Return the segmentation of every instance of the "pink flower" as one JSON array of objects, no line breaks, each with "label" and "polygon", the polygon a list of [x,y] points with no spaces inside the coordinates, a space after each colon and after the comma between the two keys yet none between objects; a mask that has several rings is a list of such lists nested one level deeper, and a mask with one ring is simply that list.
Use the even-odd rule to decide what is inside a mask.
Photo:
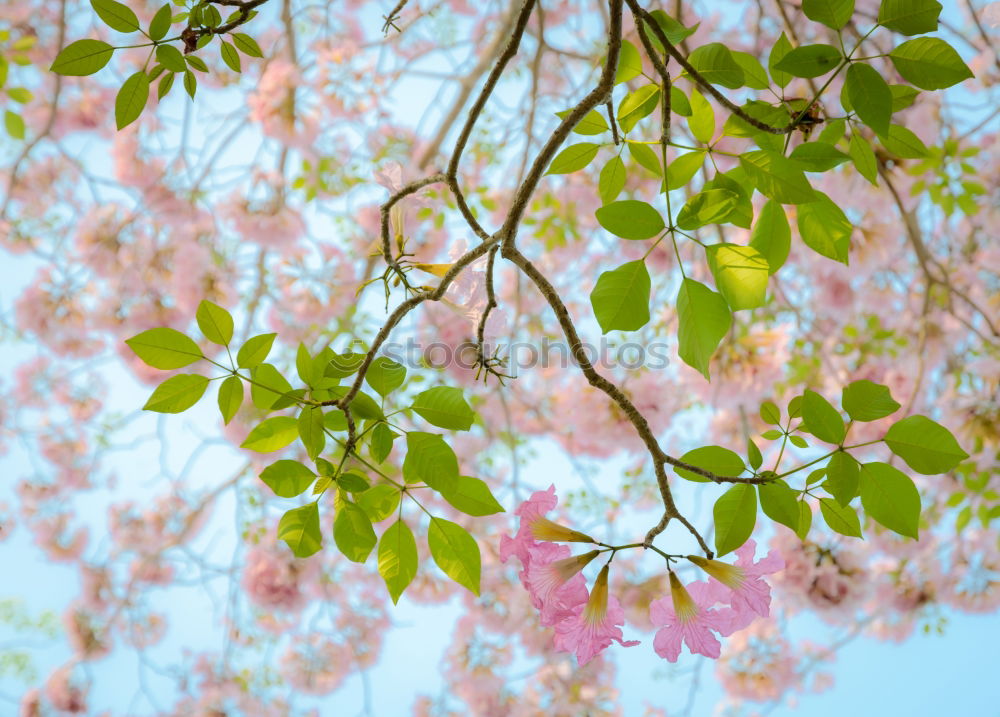
[{"label": "pink flower", "polygon": [[607,580],[609,568],[606,564],[599,574],[590,597],[586,602],[575,606],[573,613],[555,626],[556,634],[553,645],[560,651],[575,652],[580,666],[585,664],[615,641],[625,647],[637,646],[638,641],[623,641],[623,635],[619,625],[623,625],[625,620],[624,611],[616,598],[608,596]]},{"label": "pink flower", "polygon": [[657,654],[671,662],[677,662],[682,643],[686,643],[691,652],[718,659],[721,652],[721,645],[712,630],[726,637],[734,632],[738,616],[731,608],[718,609],[711,607],[718,601],[715,592],[709,584],[704,582],[691,583],[686,590],[672,571],[669,576],[671,588],[671,601],[664,597],[652,602],[650,606],[650,619],[654,626],[661,626],[654,638],[654,649]]},{"label": "pink flower", "polygon": [[584,578],[579,572],[598,554],[597,550],[578,556],[570,556],[570,547],[548,543],[542,543],[537,546],[529,549],[530,561],[525,570],[525,585],[531,597],[533,605],[541,612],[540,622],[544,627],[552,626],[564,619],[573,615],[576,607],[587,601],[588,593]]},{"label": "pink flower", "polygon": [[688,556],[689,560],[703,569],[711,576],[709,584],[715,591],[715,595],[720,602],[728,603],[740,618],[736,629],[741,629],[751,623],[755,616],[768,617],[771,597],[770,586],[760,577],[784,569],[784,561],[774,550],[770,551],[766,557],[754,564],[756,542],[751,539],[735,551],[738,557],[735,566],[715,560],[708,560],[695,556]]},{"label": "pink flower", "polygon": [[531,530],[531,524],[538,518],[555,508],[557,502],[553,484],[545,491],[537,491],[514,511],[520,518],[520,523],[518,531],[513,539],[505,535],[501,536],[500,551],[501,562],[506,562],[512,555],[517,557],[526,568],[530,562],[529,548],[534,547],[538,545]]}]

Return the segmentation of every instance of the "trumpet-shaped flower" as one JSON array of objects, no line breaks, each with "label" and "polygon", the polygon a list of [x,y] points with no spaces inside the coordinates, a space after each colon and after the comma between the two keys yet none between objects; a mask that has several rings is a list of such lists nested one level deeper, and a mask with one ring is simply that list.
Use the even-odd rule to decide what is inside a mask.
[{"label": "trumpet-shaped flower", "polygon": [[737,629],[741,629],[749,624],[756,616],[768,617],[771,597],[769,585],[762,579],[763,575],[774,573],[784,568],[784,560],[774,551],[770,551],[767,556],[754,563],[756,544],[754,540],[750,539],[736,550],[737,560],[735,565],[688,555],[689,560],[700,567],[711,576],[710,583],[719,601],[728,603],[740,617]]},{"label": "trumpet-shaped flower", "polygon": [[572,614],[555,625],[556,635],[553,643],[557,649],[563,651],[574,652],[580,665],[584,665],[615,641],[626,647],[636,646],[640,641],[625,641],[620,627],[625,621],[624,611],[617,599],[608,595],[608,566],[605,566],[599,574],[588,600],[574,607]]},{"label": "trumpet-shaped flower", "polygon": [[650,619],[654,626],[660,627],[654,638],[654,649],[657,654],[671,662],[677,662],[682,643],[686,644],[691,652],[718,659],[721,653],[721,645],[714,632],[726,637],[736,629],[738,617],[734,610],[727,608],[713,608],[717,600],[716,592],[706,582],[695,582],[685,588],[672,571],[669,576],[671,591],[670,599],[664,597],[652,602],[650,606]]}]

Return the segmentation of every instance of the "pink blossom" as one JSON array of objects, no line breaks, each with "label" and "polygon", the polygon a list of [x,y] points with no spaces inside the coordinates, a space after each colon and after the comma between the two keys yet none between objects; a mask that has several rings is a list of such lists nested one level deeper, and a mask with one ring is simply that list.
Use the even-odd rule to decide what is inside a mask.
[{"label": "pink blossom", "polygon": [[771,594],[769,585],[762,579],[763,575],[774,573],[784,568],[784,561],[776,551],[770,551],[766,557],[755,563],[754,559],[756,544],[752,538],[735,551],[738,559],[734,567],[718,561],[709,561],[693,556],[689,558],[711,575],[709,582],[720,602],[728,603],[740,617],[738,630],[752,622],[755,616],[768,617],[770,613]]},{"label": "pink blossom", "polygon": [[[541,613],[540,621],[543,626],[551,626],[574,614],[575,608],[589,599],[584,577],[578,571],[597,555],[597,551],[592,551],[584,556],[570,557],[571,550],[568,546],[549,543],[542,543],[529,549],[530,561],[525,570],[525,585],[529,592],[533,604]],[[577,569],[570,577],[566,577],[567,571]]]},{"label": "pink blossom", "polygon": [[728,637],[734,630],[737,618],[735,611],[729,608],[713,608],[717,601],[716,592],[707,582],[693,582],[685,589],[672,571],[670,575],[671,598],[664,597],[652,602],[650,606],[650,619],[654,626],[660,627],[654,638],[654,649],[657,654],[671,662],[677,662],[682,643],[686,643],[691,652],[718,659],[721,651],[721,644],[712,631]]},{"label": "pink blossom", "polygon": [[571,615],[555,625],[556,635],[553,643],[557,650],[574,652],[580,665],[585,664],[615,641],[625,647],[637,646],[639,641],[624,641],[621,627],[625,621],[624,611],[617,599],[608,596],[607,579],[609,569],[607,565],[601,570],[588,601],[575,606]]}]

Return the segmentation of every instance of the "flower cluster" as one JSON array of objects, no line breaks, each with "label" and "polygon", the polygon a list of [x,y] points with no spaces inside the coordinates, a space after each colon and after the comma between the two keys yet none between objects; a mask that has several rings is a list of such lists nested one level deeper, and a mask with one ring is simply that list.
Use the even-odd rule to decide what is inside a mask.
[{"label": "flower cluster", "polygon": [[[545,516],[558,504],[553,485],[548,490],[536,492],[515,511],[521,521],[515,537],[501,536],[500,557],[503,562],[516,556],[523,566],[520,578],[540,616],[541,625],[555,629],[554,645],[559,651],[575,652],[581,666],[616,641],[625,646],[637,645],[638,641],[624,641],[620,626],[625,622],[624,611],[618,599],[608,594],[609,561],[601,569],[590,592],[581,571],[603,552],[611,551],[612,557],[619,548],[606,546],[587,535],[551,521]],[[761,560],[754,562],[756,543],[749,540],[735,552],[738,558],[735,565],[691,555],[686,559],[707,573],[709,580],[691,583],[685,587],[673,571],[669,572],[670,596],[654,600],[649,607],[650,622],[658,628],[654,640],[654,651],[672,663],[678,659],[682,643],[692,652],[715,658],[720,657],[721,645],[714,633],[726,637],[750,625],[756,618],[769,616],[771,595],[763,576],[783,569],[784,561],[773,551]],[[579,555],[572,555],[569,547],[556,542],[580,542],[604,546]]]}]

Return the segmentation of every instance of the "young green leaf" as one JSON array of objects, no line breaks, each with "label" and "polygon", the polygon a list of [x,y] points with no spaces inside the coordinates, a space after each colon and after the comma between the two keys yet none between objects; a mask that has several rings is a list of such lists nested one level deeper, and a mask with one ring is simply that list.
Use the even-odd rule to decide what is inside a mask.
[{"label": "young green leaf", "polygon": [[251,398],[254,405],[258,408],[265,411],[274,409],[284,395],[292,391],[292,386],[273,365],[265,363],[252,368]]},{"label": "young green leaf", "polygon": [[404,383],[406,376],[406,368],[397,362],[382,355],[374,359],[365,375],[365,382],[383,398]]},{"label": "young green leaf", "polygon": [[704,285],[692,279],[684,279],[678,295],[677,302],[679,347],[678,352],[681,359],[701,373],[709,381],[709,359],[729,329],[732,321],[732,314],[724,298]]},{"label": "young green leaf", "polygon": [[385,582],[393,603],[397,604],[399,598],[416,575],[418,564],[418,551],[412,531],[402,520],[398,520],[383,533],[379,542],[378,553],[378,569]]},{"label": "young green leaf", "polygon": [[890,120],[892,113],[892,93],[887,83],[880,73],[869,65],[862,63],[852,63],[847,70],[844,89],[852,109],[862,121],[880,135],[888,133]]},{"label": "young green leaf", "polygon": [[296,557],[303,558],[308,557],[319,551],[322,546],[322,536],[319,525],[318,506],[313,502],[301,507],[287,511],[282,517],[279,522],[277,533],[278,538],[285,541]]},{"label": "young green leaf", "polygon": [[315,460],[325,448],[326,439],[324,428],[323,411],[321,407],[313,407],[307,406],[302,409],[298,418],[298,433],[310,459]]},{"label": "young green leaf", "polygon": [[601,198],[602,204],[607,204],[615,200],[624,188],[626,179],[626,172],[624,163],[619,155],[617,155],[605,164],[599,176],[598,192]]},{"label": "young green leaf", "polygon": [[185,70],[183,82],[185,89],[191,99],[193,100],[195,96],[197,88],[197,80],[194,74],[189,70]]},{"label": "young green leaf", "polygon": [[762,208],[751,233],[750,246],[766,259],[769,267],[769,273],[774,274],[783,266],[790,252],[791,238],[790,226],[783,207],[779,202],[770,199]]},{"label": "young green leaf", "polygon": [[157,92],[157,97],[158,101],[162,100],[169,92],[172,87],[176,75],[172,73],[165,73],[163,76],[158,85]]},{"label": "young green leaf", "polygon": [[235,32],[230,34],[235,47],[245,54],[252,57],[262,58],[263,54],[257,42],[247,34]]},{"label": "young green leaf", "polygon": [[662,177],[663,172],[659,157],[656,152],[647,145],[636,141],[628,140],[627,143],[631,159],[636,163],[653,174],[658,177]]},{"label": "young green leaf", "polygon": [[753,309],[764,305],[770,264],[753,247],[724,243],[706,246],[706,257],[717,287],[733,310]]},{"label": "young green leaf", "polygon": [[843,420],[838,411],[822,395],[807,389],[804,393],[802,407],[803,419],[810,432],[818,438],[829,443],[839,444],[843,441],[846,434],[846,428]]},{"label": "young green leaf", "polygon": [[202,396],[207,388],[209,381],[206,377],[195,374],[180,374],[169,378],[158,386],[144,405],[142,409],[162,413],[180,413],[195,405]]},{"label": "young green leaf", "polygon": [[642,74],[643,70],[641,56],[637,48],[630,41],[622,39],[618,65],[614,84],[617,85],[629,81]]},{"label": "young green leaf", "polygon": [[478,597],[480,588],[481,558],[479,548],[472,536],[458,524],[436,517],[431,519],[428,535],[428,542],[431,554],[435,562],[442,571],[456,582],[465,587]]},{"label": "young green leaf", "polygon": [[878,16],[878,23],[883,26],[898,33],[909,36],[932,32],[937,30],[939,16],[943,8],[937,0],[881,0]]},{"label": "young green leaf", "polygon": [[312,483],[317,477],[308,467],[298,461],[290,460],[280,460],[263,469],[260,475],[261,480],[279,497],[292,498],[302,494]]},{"label": "young green leaf", "polygon": [[59,75],[70,76],[86,76],[94,74],[107,65],[113,55],[115,48],[105,42],[92,39],[84,39],[72,43],[59,52],[49,70]]},{"label": "young green leaf", "polygon": [[4,117],[5,128],[9,136],[17,140],[24,140],[26,133],[26,126],[22,117],[15,112],[9,110],[5,110]]},{"label": "young green leaf", "polygon": [[373,458],[377,463],[383,463],[391,451],[394,439],[398,435],[390,429],[386,423],[378,423],[372,431],[369,445],[371,454]]},{"label": "young green leaf", "polygon": [[761,508],[766,515],[773,520],[797,532],[801,519],[796,492],[790,488],[785,481],[779,479],[766,483],[758,484],[758,490]]},{"label": "young green leaf", "polygon": [[181,368],[189,365],[204,357],[199,348],[193,340],[175,329],[167,328],[153,328],[124,341],[142,361],[151,367],[166,370]]},{"label": "young green leaf", "polygon": [[115,107],[116,126],[120,130],[132,123],[139,117],[146,104],[149,95],[150,83],[149,77],[145,72],[140,70],[126,79],[116,96]]},{"label": "young green leaf", "polygon": [[840,505],[847,506],[858,494],[860,482],[860,468],[856,460],[847,453],[839,450],[831,458],[826,468],[827,479],[824,486]]},{"label": "young green leaf", "polygon": [[[610,128],[607,122],[602,114],[596,110],[591,110],[579,121],[572,131],[576,134],[587,136],[597,135],[609,130]],[[565,118],[573,110],[564,110],[555,114],[561,118]]]},{"label": "young green leaf", "polygon": [[91,6],[102,21],[112,29],[125,33],[137,32],[140,26],[136,14],[127,6],[113,0],[91,0]]},{"label": "young green leaf", "polygon": [[456,509],[470,516],[484,516],[504,512],[503,507],[498,503],[485,482],[477,478],[468,476],[461,476],[448,490],[440,492],[443,498]]},{"label": "young green leaf", "polygon": [[632,240],[644,240],[654,237],[665,229],[665,224],[659,212],[648,203],[637,200],[623,200],[610,203],[596,210],[595,214],[598,221],[603,228],[615,235],[622,238]]},{"label": "young green leaf", "polygon": [[208,300],[201,300],[196,313],[196,320],[202,332],[209,341],[224,346],[228,345],[232,338],[234,329],[234,323],[230,314],[227,310]]},{"label": "young green leaf", "polygon": [[584,142],[568,146],[555,157],[547,170],[546,174],[562,174],[574,172],[584,168],[595,158],[600,147],[598,144]]},{"label": "young green leaf", "polygon": [[777,405],[771,401],[765,401],[760,405],[759,414],[761,418],[766,424],[773,425],[780,425],[781,421],[781,412]]},{"label": "young green leaf", "polygon": [[256,335],[247,340],[237,353],[237,365],[241,368],[252,368],[262,363],[268,356],[272,347],[276,334],[274,333]]},{"label": "young green leaf", "polygon": [[244,392],[242,380],[236,376],[229,376],[220,385],[217,398],[219,409],[225,425],[229,423],[238,411],[243,402]]},{"label": "young green leaf", "polygon": [[783,156],[778,152],[767,150],[753,150],[739,155],[740,164],[746,173],[747,177],[760,192],[767,197],[783,204],[802,204],[816,201],[818,193],[813,190],[803,172],[794,161]]},{"label": "young green leaf", "polygon": [[849,260],[849,251],[853,226],[840,207],[836,204],[824,193],[816,191],[815,201],[797,207],[797,224],[802,241],[809,247],[821,255],[847,265]]},{"label": "young green leaf", "polygon": [[187,69],[183,54],[175,46],[165,44],[157,46],[155,54],[157,61],[170,71],[175,72],[183,72]]},{"label": "young green leaf", "polygon": [[851,0],[802,0],[802,11],[810,20],[820,23],[836,31],[844,27],[853,15],[855,2]]},{"label": "young green leaf", "polygon": [[618,122],[623,133],[628,133],[635,125],[639,121],[652,113],[658,106],[660,99],[660,89],[658,85],[650,84],[639,88],[625,97],[620,104],[617,112]]},{"label": "young green leaf", "polygon": [[253,429],[241,445],[241,447],[261,453],[273,452],[286,447],[298,437],[297,420],[289,416],[275,416],[264,420]]},{"label": "young green leaf", "polygon": [[884,440],[892,452],[904,460],[910,468],[919,473],[926,475],[944,474],[950,471],[969,456],[959,445],[955,438],[947,428],[922,415],[914,415],[902,419],[893,424],[886,433]]},{"label": "young green leaf", "polygon": [[235,47],[226,41],[222,40],[220,44],[220,55],[226,65],[233,71],[237,73],[241,73],[241,63],[239,55]]},{"label": "young green leaf", "polygon": [[807,78],[815,78],[826,74],[835,69],[842,59],[841,51],[834,46],[823,44],[811,44],[792,49],[775,65],[776,69],[787,72],[796,77]]},{"label": "young green leaf", "polygon": [[464,398],[462,390],[458,388],[445,386],[439,386],[423,391],[416,396],[411,408],[419,415],[433,425],[441,428],[466,431],[470,429],[475,418],[475,414]]},{"label": "young green leaf", "polygon": [[763,457],[760,450],[756,444],[752,439],[748,438],[747,443],[748,462],[752,469],[756,470],[760,468],[763,462]]},{"label": "young green leaf", "polygon": [[743,72],[743,82],[748,88],[759,90],[766,90],[769,86],[769,82],[767,72],[763,67],[757,57],[747,52],[739,51],[731,51],[731,55]]},{"label": "young green leaf", "polygon": [[902,43],[888,55],[895,68],[906,81],[920,89],[929,90],[945,89],[974,76],[957,52],[946,42],[938,38],[919,38]]},{"label": "young green leaf", "polygon": [[614,330],[633,331],[646,325],[650,319],[649,305],[651,286],[650,277],[643,260],[636,260],[625,264],[613,270],[602,273],[590,295],[590,300],[596,317],[604,334]]},{"label": "young green leaf", "polygon": [[853,132],[849,144],[849,154],[855,167],[860,174],[872,184],[877,186],[878,182],[878,164],[873,150],[870,144],[858,134]]},{"label": "young green leaf", "polygon": [[892,398],[889,387],[862,379],[853,382],[843,388],[842,393],[842,406],[852,420],[866,422],[877,420],[890,415],[902,406]]},{"label": "young green leaf", "polygon": [[847,536],[861,538],[862,534],[860,522],[857,513],[854,508],[839,503],[829,498],[821,498],[819,502],[821,511],[825,521],[830,528],[836,532]]},{"label": "young green leaf", "polygon": [[172,21],[171,5],[169,3],[162,6],[154,15],[150,23],[148,35],[152,41],[159,41],[166,35],[170,28]]},{"label": "young green leaf", "polygon": [[929,156],[929,150],[919,138],[910,130],[900,125],[891,124],[887,134],[878,138],[890,153],[900,158],[921,159]]},{"label": "young green leaf", "polygon": [[790,83],[793,78],[792,74],[777,69],[777,65],[793,48],[783,31],[772,47],[768,62],[768,69],[774,82],[780,87],[784,88]]},{"label": "young green leaf", "polygon": [[366,477],[356,470],[343,473],[337,476],[336,481],[340,488],[351,493],[361,493],[368,490],[370,485]]},{"label": "young green leaf", "polygon": [[422,482],[440,492],[449,492],[459,476],[458,462],[454,452],[440,435],[413,431],[407,433],[407,452],[402,468],[404,480],[409,484]]},{"label": "young green leaf", "polygon": [[740,198],[737,193],[725,188],[715,188],[704,190],[696,194],[682,207],[677,216],[677,227],[688,231],[710,224],[725,222],[737,207]]},{"label": "young green leaf", "polygon": [[728,489],[716,502],[713,509],[715,528],[715,544],[718,556],[722,556],[743,545],[751,535],[756,521],[757,507],[757,495],[752,484],[737,484]]},{"label": "young green leaf", "polygon": [[832,144],[820,141],[815,141],[800,145],[789,155],[790,159],[796,162],[807,172],[825,172],[850,160],[849,156],[836,149]]},{"label": "young green leaf", "polygon": [[334,540],[341,553],[350,560],[357,563],[364,563],[376,545],[378,541],[371,522],[364,510],[351,501],[344,499],[338,501],[336,516],[334,522]]},{"label": "young green leaf", "polygon": [[799,524],[796,533],[801,540],[805,540],[811,527],[812,519],[812,511],[809,505],[803,500],[798,503],[799,515]]},{"label": "young green leaf", "polygon": [[692,135],[696,140],[704,144],[709,144],[715,132],[716,125],[714,109],[701,93],[693,89],[690,96],[691,114],[687,119],[688,125]]},{"label": "young green leaf", "polygon": [[689,55],[688,60],[691,65],[705,81],[731,89],[738,89],[744,85],[744,71],[734,58],[731,51],[724,44],[716,42],[707,44],[697,48]]},{"label": "young green leaf", "polygon": [[678,189],[687,185],[703,165],[706,155],[704,151],[699,150],[679,155],[668,164],[666,181],[668,190]]},{"label": "young green leaf", "polygon": [[[717,446],[704,446],[689,451],[680,457],[680,461],[711,472],[720,477],[738,477],[745,471],[746,467],[741,457],[731,450]],[[674,471],[681,477],[694,482],[710,482],[711,479],[683,468],[674,467]]]},{"label": "young green leaf", "polygon": [[861,465],[861,502],[867,514],[882,525],[902,535],[917,539],[920,513],[920,496],[912,480],[899,470],[885,463],[873,462]]},{"label": "young green leaf", "polygon": [[399,505],[401,497],[401,492],[396,486],[389,484],[379,484],[372,487],[356,496],[357,503],[366,513],[372,522],[379,522],[386,519],[394,513]]}]

